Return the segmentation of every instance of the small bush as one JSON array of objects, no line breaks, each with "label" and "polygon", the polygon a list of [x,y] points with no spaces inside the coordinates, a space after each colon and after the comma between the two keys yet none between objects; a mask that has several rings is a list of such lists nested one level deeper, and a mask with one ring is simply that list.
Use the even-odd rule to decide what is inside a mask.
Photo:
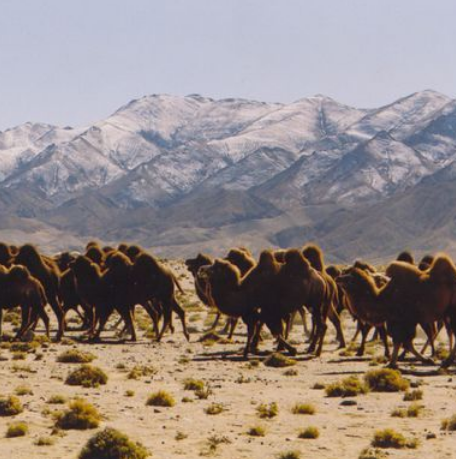
[{"label": "small bush", "polygon": [[250,428],[249,429],[247,433],[249,436],[258,437],[264,437],[266,433],[265,428],[261,426],[254,426]]},{"label": "small bush", "polygon": [[16,360],[14,361],[21,360],[25,360],[27,356],[27,353],[23,352],[14,352],[12,355],[12,360]]},{"label": "small bush", "polygon": [[144,446],[139,443],[132,442],[126,435],[112,428],[107,428],[102,431],[94,435],[87,443],[79,455],[79,459],[144,459],[150,456],[150,454]]},{"label": "small bush", "polygon": [[201,391],[204,389],[205,385],[203,381],[191,378],[184,380],[184,390],[195,391]]},{"label": "small bush", "polygon": [[320,433],[318,428],[313,426],[309,426],[298,434],[298,438],[303,439],[316,439],[319,437]]},{"label": "small bush", "polygon": [[375,447],[382,448],[393,448],[397,449],[406,448],[417,448],[417,440],[407,440],[402,434],[397,432],[392,429],[385,429],[375,432],[374,437],[371,444]]},{"label": "small bush", "polygon": [[22,404],[18,398],[14,396],[10,396],[5,398],[0,398],[0,416],[13,416],[21,413],[23,410]]},{"label": "small bush", "polygon": [[175,401],[172,395],[165,391],[158,391],[158,392],[151,394],[148,398],[146,404],[148,406],[168,407],[172,407],[175,405]]},{"label": "small bush", "polygon": [[278,407],[277,403],[273,402],[269,404],[264,404],[264,403],[259,405],[256,410],[259,417],[265,419],[270,419],[278,415],[279,410]]},{"label": "small bush", "polygon": [[55,440],[53,438],[49,437],[40,437],[33,443],[37,446],[50,446],[54,444],[55,442]]},{"label": "small bush", "polygon": [[456,431],[456,415],[453,415],[453,416],[447,419],[443,420],[441,426],[442,430],[451,431]]},{"label": "small bush", "polygon": [[269,367],[280,368],[296,365],[297,361],[288,357],[287,357],[282,354],[278,353],[273,353],[264,360],[264,365]]},{"label": "small bush", "polygon": [[230,444],[231,440],[227,437],[225,436],[213,435],[207,439],[207,448],[203,450],[200,454],[202,456],[211,456],[215,454],[217,450],[219,445],[224,444]]},{"label": "small bush", "polygon": [[104,371],[97,367],[89,365],[83,365],[71,373],[70,373],[66,379],[65,383],[69,385],[79,385],[85,387],[98,387],[99,385],[103,385],[107,383],[108,377]]},{"label": "small bush", "polygon": [[404,395],[403,400],[408,402],[409,401],[415,401],[422,400],[423,396],[423,391],[419,389],[417,389],[410,391],[406,391]]},{"label": "small bush", "polygon": [[77,399],[70,403],[69,409],[58,416],[56,423],[56,427],[66,430],[74,429],[77,430],[83,430],[92,429],[98,427],[101,419],[101,417],[98,411],[94,406],[82,399]]},{"label": "small bush", "polygon": [[141,378],[142,377],[147,377],[155,375],[157,373],[157,369],[151,366],[143,365],[135,365],[130,371],[127,376],[128,379],[132,379],[137,380]]},{"label": "small bush", "polygon": [[384,459],[387,457],[385,453],[381,450],[376,448],[367,448],[363,450],[362,451],[358,457],[358,459]]},{"label": "small bush", "polygon": [[204,410],[206,414],[211,415],[217,415],[225,411],[226,411],[226,409],[223,404],[219,403],[212,403]]},{"label": "small bush", "polygon": [[186,434],[182,432],[178,431],[175,436],[175,440],[178,441],[184,440],[184,439],[188,438],[188,434]]},{"label": "small bush", "polygon": [[420,414],[424,408],[424,406],[414,403],[407,408],[401,409],[394,409],[390,416],[403,418],[408,417],[419,417]]},{"label": "small bush", "polygon": [[127,397],[133,397],[135,394],[136,393],[132,390],[126,390],[125,395]]},{"label": "small bush", "polygon": [[306,403],[298,403],[293,406],[292,410],[291,410],[293,414],[313,415],[316,411],[314,405]]},{"label": "small bush", "polygon": [[298,375],[298,371],[296,369],[292,368],[291,368],[287,370],[283,373],[285,377],[286,376],[290,376],[289,377],[293,376],[297,376]]},{"label": "small bush", "polygon": [[80,351],[76,349],[70,349],[60,354],[57,358],[57,362],[64,363],[78,363],[83,364],[91,362],[97,357],[91,353],[85,352]]},{"label": "small bush", "polygon": [[65,396],[61,395],[52,395],[47,401],[48,404],[64,404],[67,402],[67,398]]},{"label": "small bush", "polygon": [[33,392],[30,386],[24,385],[20,385],[22,386],[18,386],[15,390],[15,394],[19,396],[32,395],[33,395]]},{"label": "small bush", "polygon": [[286,451],[288,452],[280,453],[277,457],[277,459],[300,459],[301,457],[301,453],[298,451]]},{"label": "small bush", "polygon": [[325,392],[328,397],[351,397],[366,393],[368,390],[367,386],[355,376],[350,376],[338,382],[330,384],[325,388]]},{"label": "small bush", "polygon": [[8,438],[12,438],[25,436],[28,433],[29,429],[27,424],[23,422],[20,422],[9,425],[7,429],[6,436]]},{"label": "small bush", "polygon": [[404,391],[409,388],[409,382],[401,376],[400,372],[396,370],[384,368],[385,369],[372,370],[366,373],[364,377],[366,383],[371,391],[378,392],[393,392]]},{"label": "small bush", "polygon": [[324,383],[320,382],[316,382],[312,387],[312,389],[316,390],[320,390],[325,389],[326,385]]}]

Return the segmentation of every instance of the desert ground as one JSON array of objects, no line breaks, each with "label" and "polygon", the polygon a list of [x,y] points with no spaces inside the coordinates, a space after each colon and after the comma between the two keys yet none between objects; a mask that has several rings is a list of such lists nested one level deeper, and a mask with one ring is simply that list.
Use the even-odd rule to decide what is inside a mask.
[{"label": "desert ground", "polygon": [[[0,417],[0,457],[16,459],[45,458],[76,458],[90,437],[107,426],[118,429],[145,446],[154,458],[165,459],[209,456],[234,459],[249,458],[272,459],[291,451],[299,451],[302,458],[359,458],[362,450],[369,447],[376,430],[390,427],[410,439],[418,439],[416,449],[382,449],[367,457],[410,458],[456,458],[456,433],[441,431],[442,420],[456,414],[456,388],[455,367],[444,373],[435,366],[426,367],[412,361],[400,362],[404,377],[424,394],[418,404],[425,406],[418,417],[391,417],[392,410],[411,406],[403,398],[404,392],[382,393],[374,392],[346,398],[326,396],[324,386],[354,374],[361,378],[369,370],[381,368],[382,345],[378,342],[370,343],[365,357],[356,357],[352,345],[345,352],[337,349],[334,330],[330,324],[322,358],[311,358],[303,352],[306,348],[301,322],[295,324],[291,335],[299,348],[296,364],[287,368],[268,367],[262,362],[275,347],[272,338],[266,332],[260,346],[264,354],[244,360],[241,353],[245,338],[243,326],[239,326],[232,342],[200,339],[215,316],[195,300],[192,281],[181,263],[174,262],[173,267],[188,293],[181,300],[186,309],[191,341],[185,341],[178,319],[174,318],[175,334],[167,333],[162,343],[153,342],[147,329],[151,325],[138,310],[139,342],[133,343],[119,340],[114,330],[105,332],[103,344],[88,344],[80,341],[76,317],[68,321],[71,329],[62,343],[46,343],[23,356],[15,356],[7,340],[0,346],[0,396],[14,395],[20,387],[28,387],[32,392],[18,396],[24,407],[23,412],[13,417]],[[99,429],[79,430],[56,430],[54,410],[64,410],[67,406],[48,404],[49,399],[58,394],[68,400],[79,397],[93,404],[103,414]],[[109,378],[107,384],[94,388],[65,385],[66,376],[80,365],[57,362],[57,356],[70,348],[93,353],[97,357],[91,364],[103,369]],[[145,406],[148,395],[163,389],[173,396],[176,403],[171,407]],[[20,421],[26,422],[30,430],[26,435],[18,438],[5,438],[8,425]],[[269,419],[259,418],[257,407],[274,402],[279,406],[277,415]],[[204,381],[206,390],[199,394],[183,388],[188,377]],[[309,426],[315,426],[321,435],[315,439],[299,439],[299,432]],[[293,414],[292,409],[297,403],[310,404],[315,407],[315,414]],[[344,314],[344,331],[348,342],[354,332],[354,322]],[[264,427],[265,435],[257,438],[248,434],[249,429],[257,426]],[[222,407],[220,414],[207,414],[205,410],[214,403]],[[134,379],[129,372],[135,368],[147,370]],[[51,439],[51,444],[37,446],[37,440],[44,437]],[[6,322],[5,332],[11,331],[12,323]],[[441,335],[442,347],[447,345],[446,336]],[[417,343],[425,343],[421,336]]]}]

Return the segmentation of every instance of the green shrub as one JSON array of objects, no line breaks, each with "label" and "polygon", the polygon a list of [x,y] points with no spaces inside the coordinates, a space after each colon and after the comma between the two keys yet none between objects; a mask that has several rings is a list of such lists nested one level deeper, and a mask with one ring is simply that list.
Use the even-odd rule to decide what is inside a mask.
[{"label": "green shrub", "polygon": [[23,422],[20,422],[9,425],[7,429],[6,436],[7,438],[11,438],[24,436],[28,433],[29,429],[27,424]]},{"label": "green shrub", "polygon": [[127,376],[128,379],[138,380],[142,377],[147,377],[155,375],[157,373],[157,369],[151,366],[145,365],[135,365],[129,372]]},{"label": "green shrub", "polygon": [[407,408],[401,409],[394,409],[390,416],[403,418],[408,417],[419,417],[420,414],[424,408],[424,406],[414,403]]},{"label": "green shrub", "polygon": [[219,403],[212,403],[204,410],[206,414],[211,415],[217,415],[225,411],[226,411],[226,409],[223,404]]},{"label": "green shrub", "polygon": [[33,443],[37,446],[50,446],[54,444],[55,442],[55,440],[53,438],[49,437],[42,437],[44,436],[40,437]]},{"label": "green shrub", "polygon": [[351,397],[366,393],[368,390],[367,386],[355,376],[350,376],[338,382],[330,384],[325,388],[325,392],[328,397]]},{"label": "green shrub", "polygon": [[278,353],[273,353],[264,360],[264,365],[269,367],[280,368],[296,365],[297,361],[288,357],[287,357],[282,354]]},{"label": "green shrub", "polygon": [[57,358],[57,362],[64,363],[76,363],[85,364],[91,362],[97,357],[91,353],[87,352],[83,352],[76,349],[70,349],[60,354]]},{"label": "green shrub", "polygon": [[250,428],[249,429],[247,433],[249,436],[258,437],[264,437],[266,433],[265,428],[261,426],[254,426]]},{"label": "green shrub", "polygon": [[277,457],[277,459],[300,459],[301,457],[301,453],[298,451],[286,451],[288,452],[280,453]]},{"label": "green shrub", "polygon": [[165,391],[162,391],[162,390],[157,392],[150,395],[147,400],[146,405],[149,406],[168,407],[172,407],[175,405],[175,401],[172,395]]},{"label": "green shrub", "polygon": [[316,439],[319,437],[320,433],[318,428],[313,426],[309,426],[298,434],[298,438],[303,439]]},{"label": "green shrub", "polygon": [[404,391],[409,388],[409,382],[401,376],[400,372],[396,370],[384,368],[385,369],[372,370],[366,373],[364,377],[366,383],[370,390],[376,392],[391,392]]},{"label": "green shrub", "polygon": [[404,401],[415,401],[422,400],[423,396],[423,391],[419,389],[417,389],[410,391],[406,391],[403,398]]},{"label": "green shrub", "polygon": [[300,414],[311,415],[315,414],[316,410],[314,406],[314,405],[307,403],[298,403],[293,406],[292,410],[291,410],[293,414]]},{"label": "green shrub", "polygon": [[69,409],[59,415],[56,422],[56,427],[61,429],[68,430],[72,429],[79,430],[83,430],[92,429],[98,427],[101,420],[101,417],[98,411],[94,406],[82,399],[77,399],[70,403]]},{"label": "green shrub", "polygon": [[358,459],[384,459],[387,457],[385,453],[381,449],[375,448],[367,448],[363,450],[362,450],[359,456],[358,455]]},{"label": "green shrub", "polygon": [[23,410],[22,404],[18,398],[14,396],[4,397],[0,398],[0,416],[13,416],[21,413]]},{"label": "green shrub", "polygon": [[24,385],[20,385],[22,386],[18,386],[15,390],[15,394],[19,396],[32,395],[33,395],[33,392],[30,386]]},{"label": "green shrub", "polygon": [[67,401],[66,397],[62,395],[52,395],[47,401],[48,404],[65,404]]},{"label": "green shrub", "polygon": [[441,426],[442,430],[451,431],[456,431],[456,415],[453,415],[453,416],[442,421],[442,422]]},{"label": "green shrub", "polygon": [[184,380],[184,390],[195,391],[201,391],[204,389],[205,385],[203,381],[191,378]]},{"label": "green shrub", "polygon": [[126,435],[112,428],[107,428],[102,431],[94,435],[87,443],[79,455],[79,459],[144,459],[150,456],[150,454],[144,446],[139,443],[132,442]]},{"label": "green shrub", "polygon": [[97,367],[89,365],[84,365],[70,373],[66,379],[65,383],[69,385],[79,385],[85,387],[98,387],[99,385],[103,385],[107,383],[108,377],[104,371]]},{"label": "green shrub", "polygon": [[273,402],[269,404],[269,405],[264,403],[259,405],[256,409],[257,413],[260,418],[266,419],[270,419],[278,415],[279,410],[278,407],[277,403]]},{"label": "green shrub", "polygon": [[407,440],[402,434],[397,432],[392,429],[383,429],[375,432],[374,437],[371,444],[375,447],[384,448],[393,448],[397,449],[406,448],[416,448],[418,444],[416,440]]}]

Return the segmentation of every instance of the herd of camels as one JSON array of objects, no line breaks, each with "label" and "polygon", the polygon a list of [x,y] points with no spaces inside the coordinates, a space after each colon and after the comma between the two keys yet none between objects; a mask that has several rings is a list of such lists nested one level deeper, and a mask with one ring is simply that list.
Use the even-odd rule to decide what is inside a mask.
[{"label": "herd of camels", "polygon": [[[443,327],[447,331],[450,353],[441,366],[448,367],[453,362],[456,352],[453,337],[456,332],[456,266],[448,255],[425,256],[417,265],[409,252],[403,252],[382,273],[367,263],[357,261],[350,267],[325,266],[322,250],[317,245],[309,244],[301,248],[262,251],[257,262],[247,248],[231,249],[225,258],[217,259],[201,254],[184,262],[193,277],[196,293],[204,305],[216,308],[219,313],[228,316],[227,325],[231,335],[239,318],[246,324],[248,334],[243,356],[258,352],[262,327],[266,326],[277,342],[278,350],[296,354],[297,350],[289,341],[288,336],[295,314],[300,313],[305,322],[305,313],[310,312],[312,321],[307,352],[320,356],[329,320],[335,328],[340,348],[346,346],[340,316],[345,308],[357,322],[362,339],[357,355],[363,354],[368,333],[374,328],[384,344],[384,351],[391,367],[396,367],[401,348],[426,364],[433,363],[435,337]],[[99,341],[108,320],[115,310],[120,316],[132,340],[136,341],[135,320],[135,307],[142,306],[151,318],[157,341],[172,325],[173,312],[179,316],[185,337],[189,340],[184,309],[179,303],[177,291],[184,292],[175,274],[158,259],[137,245],[121,244],[117,247],[101,247],[97,242],[89,242],[84,253],[64,252],[52,257],[42,254],[32,245],[15,246],[0,242],[0,337],[2,333],[3,310],[21,307],[21,323],[15,338],[22,339],[42,321],[49,337],[50,328],[46,305],[50,306],[57,320],[58,327],[56,339],[60,341],[65,331],[65,314],[71,310],[76,311],[83,321],[83,328],[90,341]],[[425,333],[433,356],[426,357],[414,347],[414,340],[418,324]],[[390,337],[394,345],[391,353],[388,344]]]}]

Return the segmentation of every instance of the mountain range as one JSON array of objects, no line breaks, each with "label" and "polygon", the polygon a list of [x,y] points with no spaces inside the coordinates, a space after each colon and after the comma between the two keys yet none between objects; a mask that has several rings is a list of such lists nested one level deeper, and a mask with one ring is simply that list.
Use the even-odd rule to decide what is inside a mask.
[{"label": "mountain range", "polygon": [[406,247],[420,253],[444,250],[456,254],[456,101],[431,89],[409,95],[378,109],[354,109],[322,95],[301,99],[291,104],[268,103],[236,98],[216,100],[198,95],[185,96],[151,95],[130,102],[105,119],[86,127],[60,127],[42,123],[28,123],[0,132],[0,239],[19,243],[31,241],[50,251],[80,247],[89,239],[97,238],[107,243],[123,240],[139,243],[164,256],[181,257],[204,251],[219,254],[233,245],[245,245],[257,251],[265,247],[284,247],[300,245],[312,240],[321,244],[331,261],[345,262],[362,257],[381,262]]}]

